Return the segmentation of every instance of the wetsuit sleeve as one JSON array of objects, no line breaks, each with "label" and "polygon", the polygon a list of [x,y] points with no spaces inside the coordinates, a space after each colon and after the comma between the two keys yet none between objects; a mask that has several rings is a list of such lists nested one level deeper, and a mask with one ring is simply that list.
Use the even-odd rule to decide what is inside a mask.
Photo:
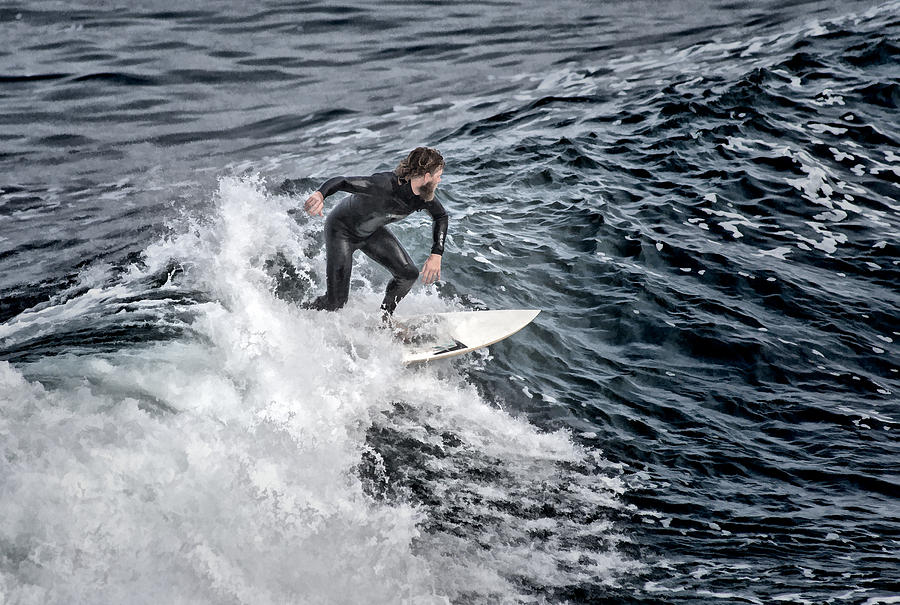
[{"label": "wetsuit sleeve", "polygon": [[373,177],[365,177],[361,176],[351,177],[345,177],[341,176],[329,179],[319,187],[318,191],[326,198],[338,191],[342,191],[353,194],[371,194],[376,187],[375,180]]},{"label": "wetsuit sleeve", "polygon": [[433,243],[431,253],[441,255],[443,254],[445,241],[449,220],[449,216],[442,204],[435,199],[427,203],[425,207],[433,218]]}]

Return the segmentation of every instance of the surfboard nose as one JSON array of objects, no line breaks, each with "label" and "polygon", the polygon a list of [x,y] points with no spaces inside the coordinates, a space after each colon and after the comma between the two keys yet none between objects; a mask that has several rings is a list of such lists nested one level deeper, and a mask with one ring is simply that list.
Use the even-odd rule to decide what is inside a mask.
[{"label": "surfboard nose", "polygon": [[515,310],[492,310],[442,313],[429,316],[420,316],[402,319],[402,321],[421,330],[427,330],[432,338],[429,345],[410,345],[406,347],[403,360],[405,364],[435,360],[458,355],[489,346],[514,334],[532,322],[542,310],[535,309],[519,309]]}]

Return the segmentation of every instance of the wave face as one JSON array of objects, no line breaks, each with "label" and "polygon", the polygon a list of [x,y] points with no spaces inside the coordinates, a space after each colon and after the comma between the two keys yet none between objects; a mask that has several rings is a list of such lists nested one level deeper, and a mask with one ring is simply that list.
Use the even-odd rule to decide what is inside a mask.
[{"label": "wave face", "polygon": [[[419,19],[408,4],[239,3],[222,0],[201,10],[131,9],[37,2],[0,9],[0,123],[0,601],[14,603],[269,603],[892,602],[896,601],[898,375],[900,188],[900,3],[853,2],[801,4],[605,3],[434,5]],[[297,306],[324,289],[322,224],[302,213],[302,199],[329,176],[387,170],[419,143],[437,146],[449,162],[438,195],[452,216],[442,283],[413,289],[398,314],[486,308],[542,308],[534,325],[487,351],[424,368],[403,368],[397,345],[377,325],[386,272],[363,256],[356,259],[350,304],[337,314],[314,313]],[[431,246],[428,217],[413,216],[391,227],[420,264]],[[297,178],[297,197],[277,192],[283,178]]]}]

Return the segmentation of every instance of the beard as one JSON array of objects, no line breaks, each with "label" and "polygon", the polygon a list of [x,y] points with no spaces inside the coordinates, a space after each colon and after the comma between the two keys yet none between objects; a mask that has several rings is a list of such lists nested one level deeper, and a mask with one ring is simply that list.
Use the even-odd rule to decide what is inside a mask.
[{"label": "beard", "polygon": [[430,201],[434,199],[434,195],[436,188],[437,184],[433,182],[429,183],[424,183],[420,186],[419,191],[419,196],[426,201]]}]

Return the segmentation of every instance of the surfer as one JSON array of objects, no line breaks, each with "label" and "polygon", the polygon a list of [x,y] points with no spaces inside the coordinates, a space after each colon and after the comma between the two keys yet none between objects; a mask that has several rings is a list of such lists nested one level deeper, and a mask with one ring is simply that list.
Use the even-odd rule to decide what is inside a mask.
[{"label": "surfer", "polygon": [[[448,213],[433,196],[443,174],[445,163],[440,153],[434,148],[417,147],[393,171],[377,173],[367,177],[335,177],[328,180],[305,201],[304,208],[311,216],[323,216],[324,199],[338,191],[352,193],[331,210],[325,222],[326,266],[326,293],[305,306],[312,309],[333,311],[342,308],[348,301],[353,253],[358,249],[389,270],[392,275],[381,305],[384,320],[389,321],[398,303],[410,290],[421,274],[424,284],[430,284],[440,279],[441,263],[448,223]],[[402,219],[417,210],[427,210],[433,219],[433,241],[430,254],[420,272],[396,237],[385,226]],[[287,180],[281,184],[282,191],[293,191],[295,181]]]}]

